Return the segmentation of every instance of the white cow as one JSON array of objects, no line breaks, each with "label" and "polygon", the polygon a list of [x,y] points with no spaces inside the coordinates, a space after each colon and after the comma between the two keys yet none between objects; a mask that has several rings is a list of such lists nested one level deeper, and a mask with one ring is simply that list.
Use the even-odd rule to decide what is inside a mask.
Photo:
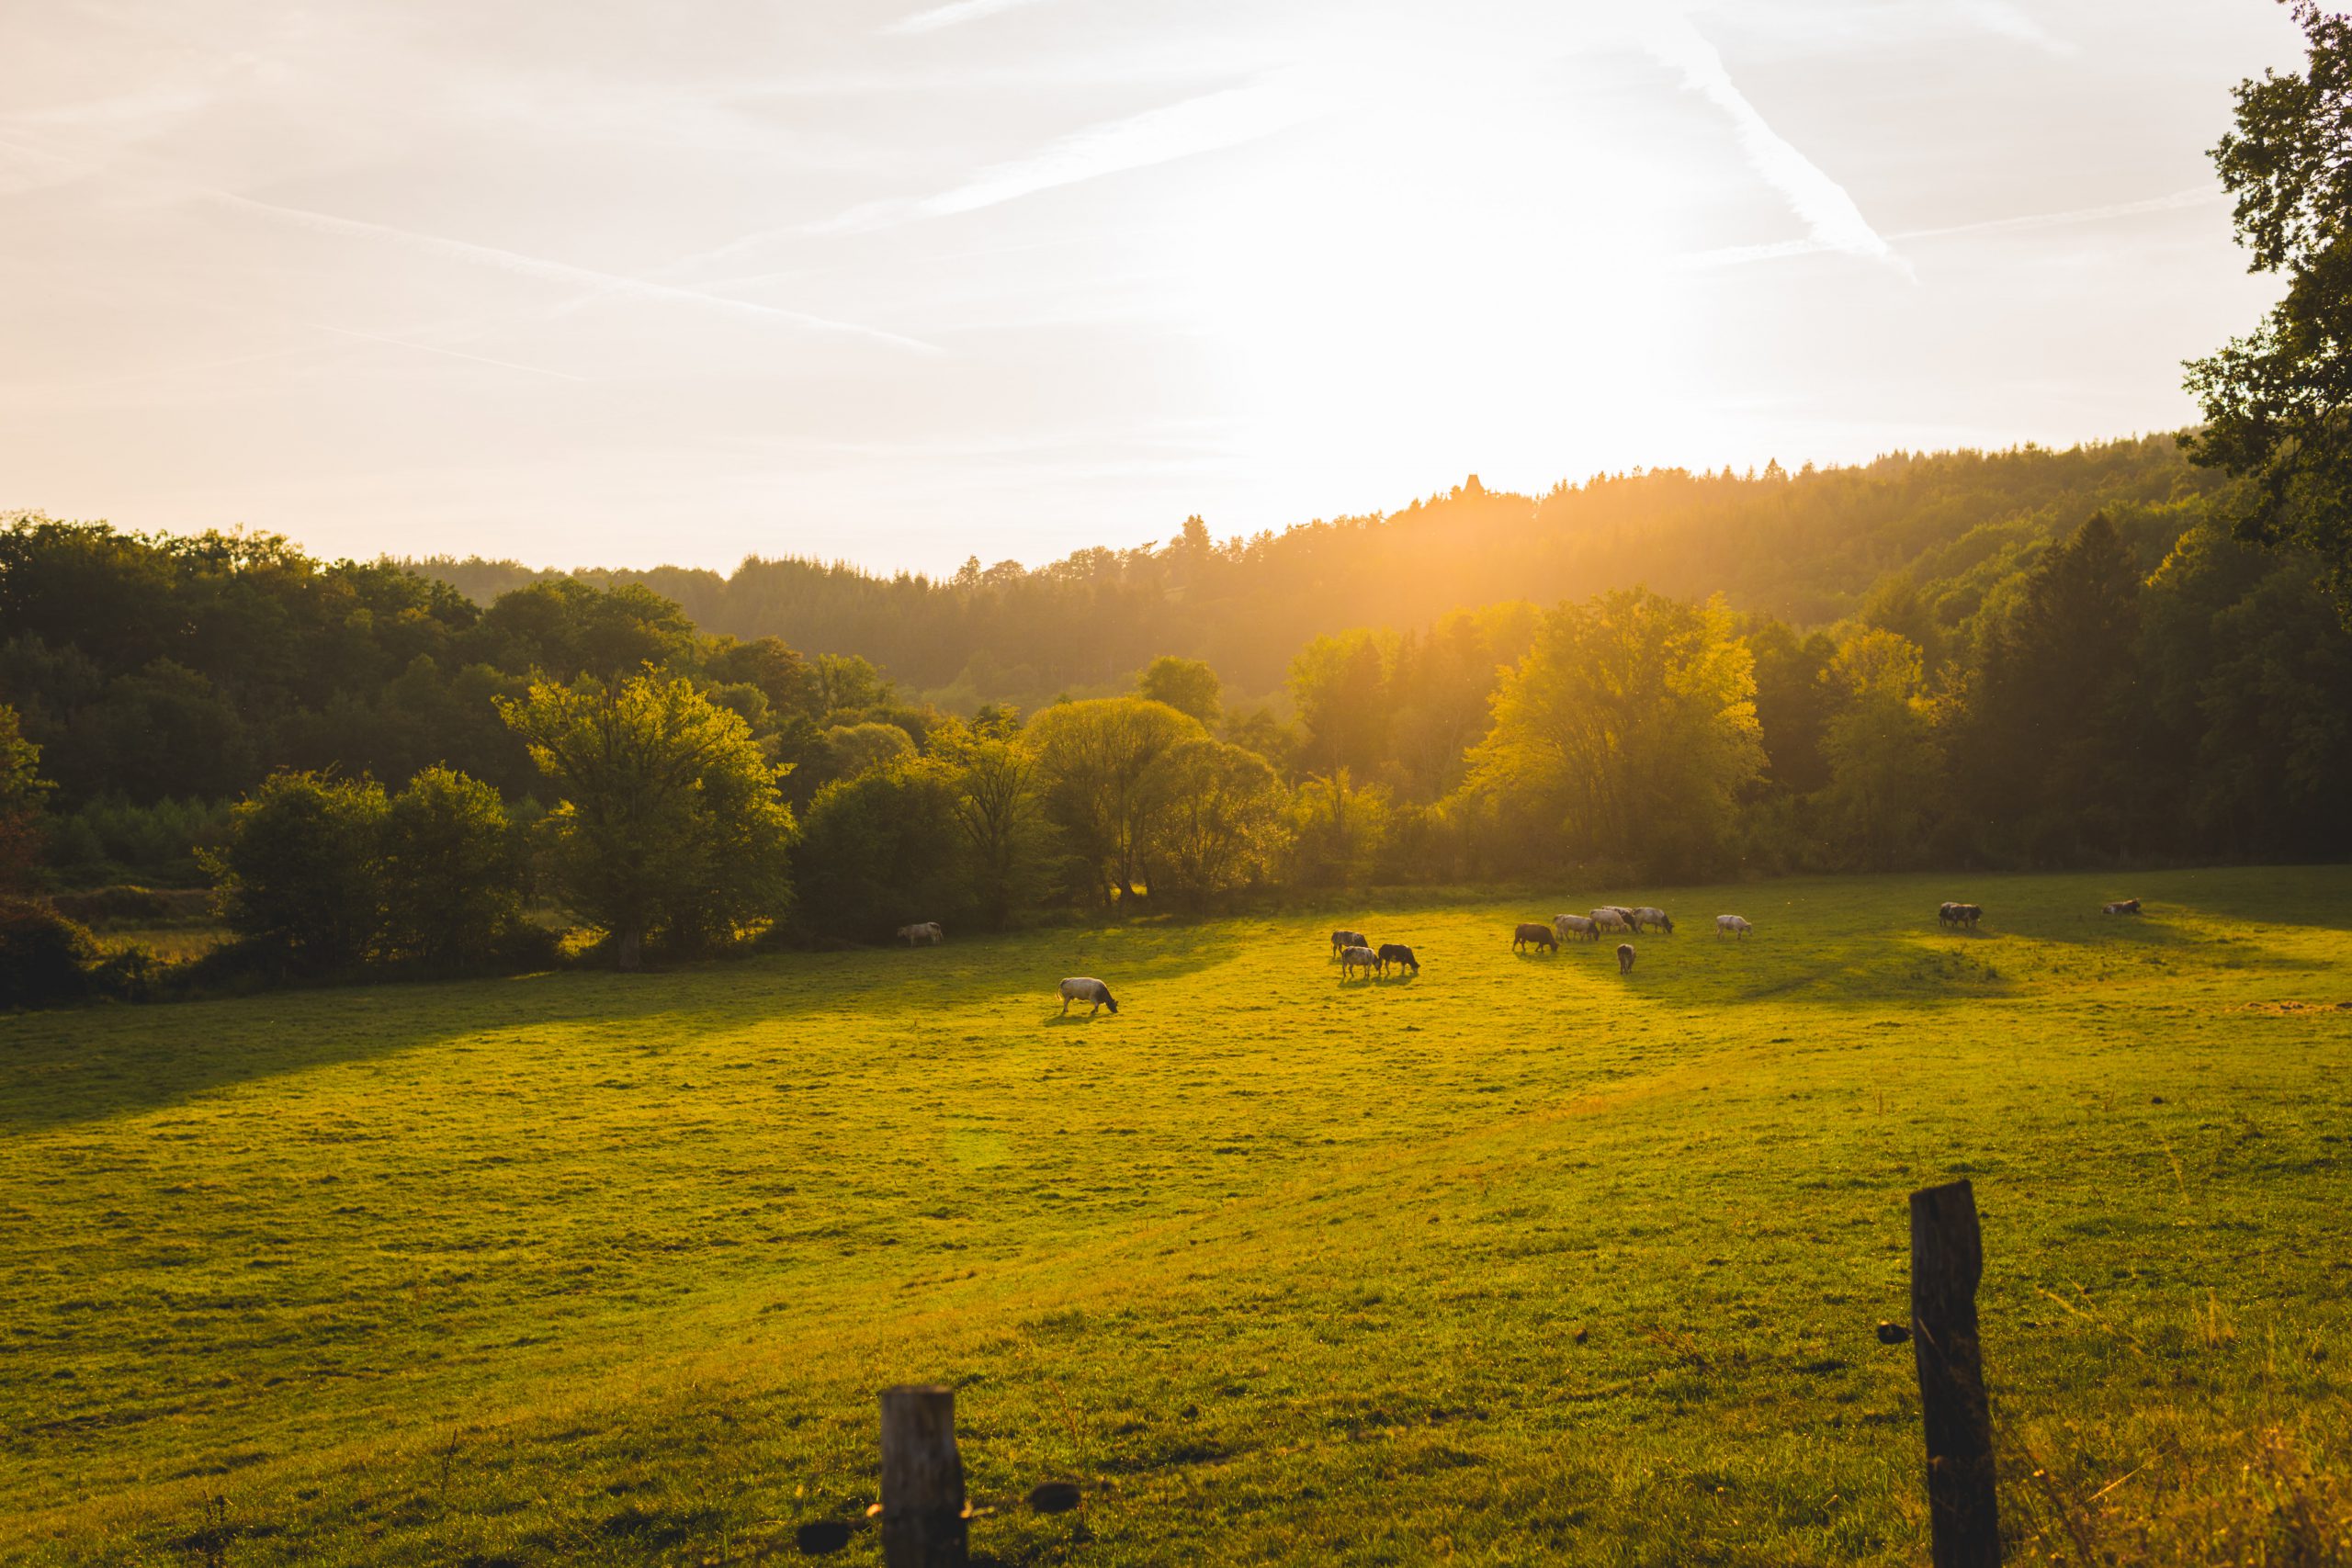
[{"label": "white cow", "polygon": [[1751,933],[1752,926],[1746,919],[1733,914],[1724,914],[1715,918],[1715,926],[1719,938],[1728,934],[1744,940]]},{"label": "white cow", "polygon": [[1653,928],[1671,935],[1674,928],[1670,917],[1661,908],[1654,907],[1639,907],[1626,913],[1629,922],[1637,932],[1646,928]]},{"label": "white cow", "polygon": [[1090,1018],[1105,1006],[1116,1016],[1120,1009],[1106,986],[1098,979],[1088,977],[1070,977],[1060,982],[1059,992],[1063,1003],[1062,1015],[1066,1017],[1072,1000],[1088,1001],[1093,1004]]},{"label": "white cow", "polygon": [[1347,947],[1340,952],[1343,981],[1355,970],[1361,969],[1368,979],[1373,975],[1379,963],[1378,955],[1371,947],[1360,945]]},{"label": "white cow", "polygon": [[1590,919],[1595,924],[1597,931],[1631,934],[1632,928],[1627,912],[1613,907],[1600,907],[1591,911]]},{"label": "white cow", "polygon": [[899,928],[896,933],[897,938],[905,941],[910,948],[919,942],[934,946],[944,940],[944,929],[938,921],[929,921],[912,924]]},{"label": "white cow", "polygon": [[1599,936],[1599,927],[1592,918],[1567,914],[1556,914],[1553,919],[1553,925],[1556,935],[1564,942],[1576,938],[1597,941]]}]

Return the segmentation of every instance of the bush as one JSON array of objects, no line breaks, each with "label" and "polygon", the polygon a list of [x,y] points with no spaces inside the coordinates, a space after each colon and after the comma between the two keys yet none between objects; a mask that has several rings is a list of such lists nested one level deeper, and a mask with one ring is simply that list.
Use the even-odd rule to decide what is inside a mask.
[{"label": "bush", "polygon": [[87,929],[42,904],[20,898],[0,899],[0,1008],[33,1008],[82,999],[97,991],[93,967],[98,963],[98,946]]},{"label": "bush", "polygon": [[254,943],[284,952],[296,967],[316,971],[350,967],[369,956],[380,927],[379,848],[390,806],[383,792],[373,781],[345,781],[305,772],[274,774],[233,809],[229,840],[209,861],[219,877],[227,924]]},{"label": "bush", "polygon": [[801,928],[813,933],[854,941],[885,941],[900,925],[933,919],[951,925],[968,921],[974,908],[968,851],[956,818],[956,795],[947,771],[931,761],[912,761],[825,785],[808,807],[794,856]]},{"label": "bush", "polygon": [[453,771],[436,766],[417,774],[384,812],[378,876],[383,914],[380,950],[388,957],[413,959],[436,966],[484,964],[495,955],[507,933],[521,919],[522,865],[508,814],[494,788]]}]

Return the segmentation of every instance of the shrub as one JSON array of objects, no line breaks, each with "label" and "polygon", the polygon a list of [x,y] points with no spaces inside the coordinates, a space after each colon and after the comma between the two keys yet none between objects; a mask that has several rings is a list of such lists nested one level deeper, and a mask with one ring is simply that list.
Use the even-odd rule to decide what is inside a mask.
[{"label": "shrub", "polygon": [[249,942],[284,953],[296,967],[316,971],[348,967],[369,957],[381,924],[379,849],[390,802],[373,781],[345,781],[304,772],[274,774],[233,809],[228,842],[208,858],[219,880],[227,924]]},{"label": "shrub", "polygon": [[484,964],[496,955],[507,932],[521,920],[522,869],[507,811],[494,788],[446,768],[437,767],[420,772],[383,812],[378,880],[383,916],[380,948],[386,956],[413,959],[439,966]]},{"label": "shrub", "polygon": [[0,1007],[19,1008],[40,1007],[85,998],[97,988],[91,970],[98,960],[97,943],[86,929],[37,901],[0,897]]}]

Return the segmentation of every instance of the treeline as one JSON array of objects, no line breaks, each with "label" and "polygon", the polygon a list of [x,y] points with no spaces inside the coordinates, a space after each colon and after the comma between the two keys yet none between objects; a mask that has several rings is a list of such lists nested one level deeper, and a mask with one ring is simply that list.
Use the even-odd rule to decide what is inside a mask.
[{"label": "treeline", "polygon": [[[319,563],[275,537],[149,537],[25,516],[0,532],[0,877],[17,893],[89,879],[88,839],[146,833],[210,879],[240,942],[214,967],[249,976],[526,965],[569,954],[625,964],[772,940],[876,942],[916,919],[973,929],[1116,908],[1203,909],[1238,897],[1377,883],[1694,878],[1745,873],[2339,857],[2352,849],[2341,784],[2352,772],[2352,637],[2319,592],[2313,561],[2233,542],[2215,497],[2190,487],[2159,501],[2114,502],[2052,538],[2045,519],[1977,525],[1931,555],[1937,575],[1882,571],[1846,614],[1811,626],[1711,598],[1623,588],[1545,606],[1510,598],[1415,626],[1350,627],[1294,642],[1282,676],[1290,715],[1227,704],[1218,669],[1164,653],[1117,682],[1119,694],[957,714],[906,698],[865,659],[707,633],[644,583],[537,580],[479,606],[449,587],[379,564]],[[19,934],[48,929],[20,898],[0,924],[0,971]],[[83,936],[44,940],[81,976],[104,969]]]},{"label": "treeline", "polygon": [[[1037,706],[1060,694],[1106,693],[1155,656],[1168,652],[1211,662],[1233,690],[1255,699],[1279,689],[1300,641],[1357,626],[1426,626],[1455,608],[1523,598],[1546,604],[1639,582],[1675,598],[1724,594],[1734,608],[1813,627],[1851,616],[1883,580],[1904,572],[1919,581],[1997,577],[2104,507],[2167,503],[2211,493],[2222,479],[2188,464],[2170,434],[2069,448],[1894,455],[1857,467],[1734,474],[1664,469],[1603,476],[1534,496],[1485,490],[1476,479],[1388,515],[1340,518],[1222,540],[1198,517],[1158,547],[1085,550],[1037,569],[972,559],[950,577],[878,576],[852,566],[753,557],[728,574],[675,568],[575,574],[596,584],[640,583],[679,604],[703,630],[750,638],[774,634],[806,650],[858,653],[882,666],[904,687],[967,713],[986,700]],[[433,558],[404,563],[485,604],[515,587],[564,576],[497,560]]]}]

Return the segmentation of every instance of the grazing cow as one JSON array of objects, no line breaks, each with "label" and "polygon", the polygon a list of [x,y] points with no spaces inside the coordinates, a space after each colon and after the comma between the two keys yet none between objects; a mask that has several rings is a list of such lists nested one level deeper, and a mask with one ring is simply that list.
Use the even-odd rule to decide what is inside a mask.
[{"label": "grazing cow", "polygon": [[1715,927],[1719,936],[1731,935],[1745,940],[1752,930],[1751,923],[1742,917],[1732,914],[1724,914],[1715,918]]},{"label": "grazing cow", "polygon": [[1513,951],[1522,951],[1530,944],[1538,945],[1556,953],[1559,941],[1551,926],[1531,922],[1519,924],[1516,928],[1512,944]]},{"label": "grazing cow", "polygon": [[1342,950],[1340,955],[1343,980],[1350,976],[1355,969],[1361,968],[1368,979],[1373,975],[1379,963],[1378,954],[1370,946],[1355,945]]},{"label": "grazing cow", "polygon": [[1630,943],[1621,943],[1616,949],[1616,954],[1622,975],[1629,975],[1634,964],[1635,951]]},{"label": "grazing cow", "polygon": [[1601,907],[1594,908],[1590,917],[1596,927],[1596,936],[1600,931],[1631,933],[1632,927],[1626,914],[1613,907]]},{"label": "grazing cow", "polygon": [[2141,900],[2136,897],[2129,899],[2111,901],[2103,906],[2103,913],[2109,915],[2138,915],[2141,911]]},{"label": "grazing cow", "polygon": [[1962,907],[1954,901],[1945,901],[1939,907],[1938,918],[1940,925],[1952,925],[1958,923],[1957,911]]},{"label": "grazing cow", "polygon": [[1059,985],[1059,993],[1063,1000],[1062,1016],[1066,1016],[1073,1000],[1091,1002],[1093,1006],[1088,1016],[1091,1019],[1102,1007],[1108,1007],[1115,1017],[1120,1008],[1106,986],[1098,979],[1088,977],[1065,978]]},{"label": "grazing cow", "polygon": [[1939,911],[1939,922],[1974,930],[1983,913],[1981,907],[1971,903],[1946,903]]},{"label": "grazing cow", "polygon": [[1599,929],[1595,921],[1588,917],[1558,913],[1553,919],[1554,930],[1562,942],[1579,937],[1588,940],[1598,941]]},{"label": "grazing cow", "polygon": [[895,935],[911,947],[919,942],[933,946],[944,940],[944,930],[938,921],[914,923],[899,929]]},{"label": "grazing cow", "polygon": [[1402,944],[1381,944],[1375,954],[1384,976],[1392,963],[1418,976],[1420,967],[1412,948]]},{"label": "grazing cow", "polygon": [[1331,948],[1335,955],[1351,947],[1361,947],[1369,945],[1369,938],[1362,932],[1341,930],[1333,931],[1330,936]]},{"label": "grazing cow", "polygon": [[1663,909],[1653,907],[1639,907],[1628,912],[1627,919],[1634,931],[1639,932],[1646,927],[1655,928],[1668,934],[1673,934],[1673,922]]}]

